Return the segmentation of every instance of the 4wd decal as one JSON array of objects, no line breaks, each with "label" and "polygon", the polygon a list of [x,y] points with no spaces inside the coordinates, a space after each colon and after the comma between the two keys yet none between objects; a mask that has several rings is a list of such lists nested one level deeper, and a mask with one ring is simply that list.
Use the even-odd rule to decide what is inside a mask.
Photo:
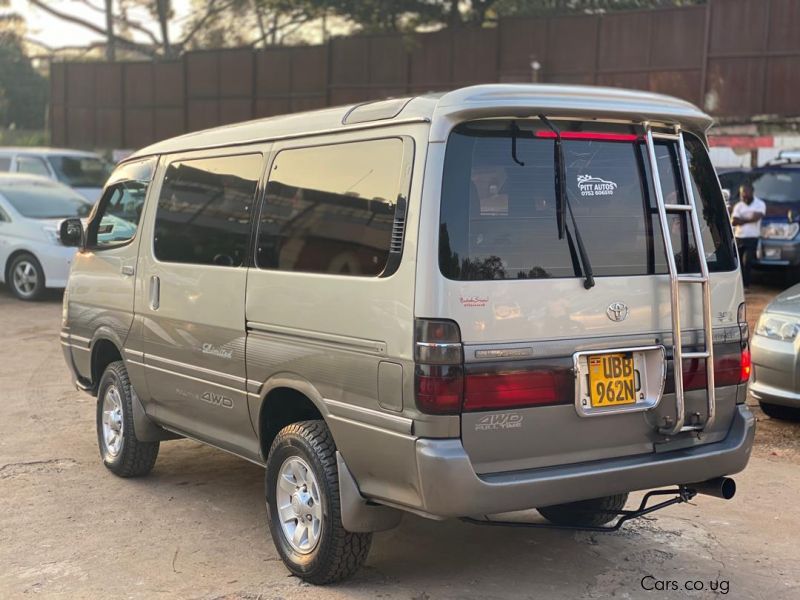
[{"label": "4wd decal", "polygon": [[495,413],[482,416],[475,425],[475,431],[491,431],[521,428],[524,417],[518,413]]},{"label": "4wd decal", "polygon": [[617,188],[617,183],[592,176],[587,174],[577,176],[577,182],[580,190],[581,196],[585,197],[598,196],[611,196]]},{"label": "4wd decal", "polygon": [[212,392],[206,392],[202,393],[201,398],[204,401],[214,406],[218,406],[220,407],[229,409],[233,408],[233,403],[232,399],[223,395]]}]

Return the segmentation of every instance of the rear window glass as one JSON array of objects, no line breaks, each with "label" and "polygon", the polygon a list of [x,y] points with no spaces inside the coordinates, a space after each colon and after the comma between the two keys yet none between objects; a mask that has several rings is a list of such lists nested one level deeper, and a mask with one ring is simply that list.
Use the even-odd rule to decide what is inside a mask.
[{"label": "rear window glass", "polygon": [[57,155],[48,158],[59,180],[72,187],[102,188],[112,171],[111,165],[100,158],[79,156]]},{"label": "rear window glass", "polygon": [[[580,264],[570,246],[576,245],[571,217],[567,218],[569,234],[559,240],[556,215],[555,142],[539,121],[516,121],[516,135],[512,134],[512,123],[505,119],[462,124],[451,133],[446,153],[440,225],[440,265],[443,275],[456,280],[517,279],[582,276]],[[595,276],[625,276],[667,273],[666,258],[643,141],[564,139],[566,192]],[[703,234],[710,270],[733,269],[729,225],[726,238],[725,221],[717,222],[715,213]],[[659,143],[656,148],[665,202],[684,202],[674,144]],[[698,270],[696,248],[688,223],[680,218],[669,224],[680,271]],[[722,207],[721,215],[727,218],[718,188],[715,196],[703,185],[705,193]],[[631,134],[623,126],[604,133]],[[697,157],[693,171],[702,171],[702,157]],[[581,124],[559,125],[565,130],[579,128]]]}]

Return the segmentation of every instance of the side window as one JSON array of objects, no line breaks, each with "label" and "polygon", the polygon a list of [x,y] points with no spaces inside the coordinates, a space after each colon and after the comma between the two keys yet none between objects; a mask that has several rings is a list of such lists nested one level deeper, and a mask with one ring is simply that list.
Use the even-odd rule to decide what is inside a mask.
[{"label": "side window", "polygon": [[51,176],[50,172],[44,160],[40,158],[31,156],[18,156],[16,168],[18,172],[47,177]]},{"label": "side window", "polygon": [[258,154],[197,159],[173,162],[168,167],[159,199],[155,225],[154,254],[159,261],[236,267],[243,266],[248,252],[250,224],[250,217],[257,187],[263,166],[263,156]]},{"label": "side window", "polygon": [[0,157],[0,171],[2,172],[6,172],[10,171],[11,161],[12,160],[8,157]]},{"label": "side window", "polygon": [[148,189],[155,169],[156,159],[152,158],[122,165],[113,173],[91,218],[87,230],[87,248],[100,250],[123,245],[134,239],[139,226]]},{"label": "side window", "polygon": [[277,155],[272,168],[260,219],[257,249],[257,265],[265,269],[360,276],[378,276],[386,268],[391,251],[399,252],[402,247],[394,248],[391,243],[396,210],[402,215],[405,207],[404,193],[404,141],[399,138],[384,139],[284,150]]},{"label": "side window", "polygon": [[1,207],[0,209],[0,222],[10,222],[10,219]]},{"label": "side window", "polygon": [[709,270],[715,272],[735,270],[737,263],[737,255],[733,239],[727,208],[722,195],[716,174],[703,142],[694,135],[685,134],[686,157],[691,175],[693,193],[695,197],[699,213],[703,245],[706,252]]}]

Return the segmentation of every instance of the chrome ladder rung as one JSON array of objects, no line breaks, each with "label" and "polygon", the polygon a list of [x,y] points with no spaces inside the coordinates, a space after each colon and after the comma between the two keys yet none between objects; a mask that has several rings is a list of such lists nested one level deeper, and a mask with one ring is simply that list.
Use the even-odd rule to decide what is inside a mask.
[{"label": "chrome ladder rung", "polygon": [[705,427],[704,425],[685,425],[681,427],[680,432],[698,431],[702,431]]},{"label": "chrome ladder rung", "polygon": [[[713,366],[714,360],[710,284],[708,267],[694,194],[683,135],[679,126],[675,126],[674,133],[654,132],[649,123],[644,122],[645,141],[667,260],[670,280],[670,298],[671,302],[675,400],[676,404],[676,419],[674,423],[668,422],[659,430],[662,434],[671,435],[689,431],[699,431],[711,426],[715,419],[716,409],[714,368],[706,368],[706,386],[707,412],[705,423],[685,426],[686,414],[682,360],[687,359],[704,359]],[[704,350],[683,353],[681,318],[681,283],[700,283],[702,288]],[[690,274],[680,274],[677,267],[668,217],[669,212],[688,214],[688,222],[696,242],[700,273]],[[677,143],[679,170],[682,181],[682,190],[686,204],[665,203],[655,148],[655,140]]]},{"label": "chrome ladder rung", "polygon": [[681,134],[677,133],[655,132],[651,132],[654,139],[673,141],[677,141]]},{"label": "chrome ladder rung", "polygon": [[682,359],[696,359],[701,358],[703,359],[710,358],[710,353],[706,351],[699,352],[682,352]]}]

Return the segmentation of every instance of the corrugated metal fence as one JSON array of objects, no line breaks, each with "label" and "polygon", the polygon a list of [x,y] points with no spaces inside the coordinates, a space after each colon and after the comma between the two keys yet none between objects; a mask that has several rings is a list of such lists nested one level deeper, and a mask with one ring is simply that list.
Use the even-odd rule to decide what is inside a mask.
[{"label": "corrugated metal fence", "polygon": [[135,148],[181,133],[242,120],[378,98],[453,88],[476,83],[533,81],[532,61],[539,62],[538,81],[608,85],[651,90],[686,98],[718,116],[748,116],[758,114],[800,115],[800,0],[711,0],[706,6],[587,15],[505,19],[495,28],[461,28],[414,35],[365,35],[333,39],[325,45],[189,52],[177,61],[113,63],[54,63],[51,72],[51,130],[52,144],[88,148]]}]

